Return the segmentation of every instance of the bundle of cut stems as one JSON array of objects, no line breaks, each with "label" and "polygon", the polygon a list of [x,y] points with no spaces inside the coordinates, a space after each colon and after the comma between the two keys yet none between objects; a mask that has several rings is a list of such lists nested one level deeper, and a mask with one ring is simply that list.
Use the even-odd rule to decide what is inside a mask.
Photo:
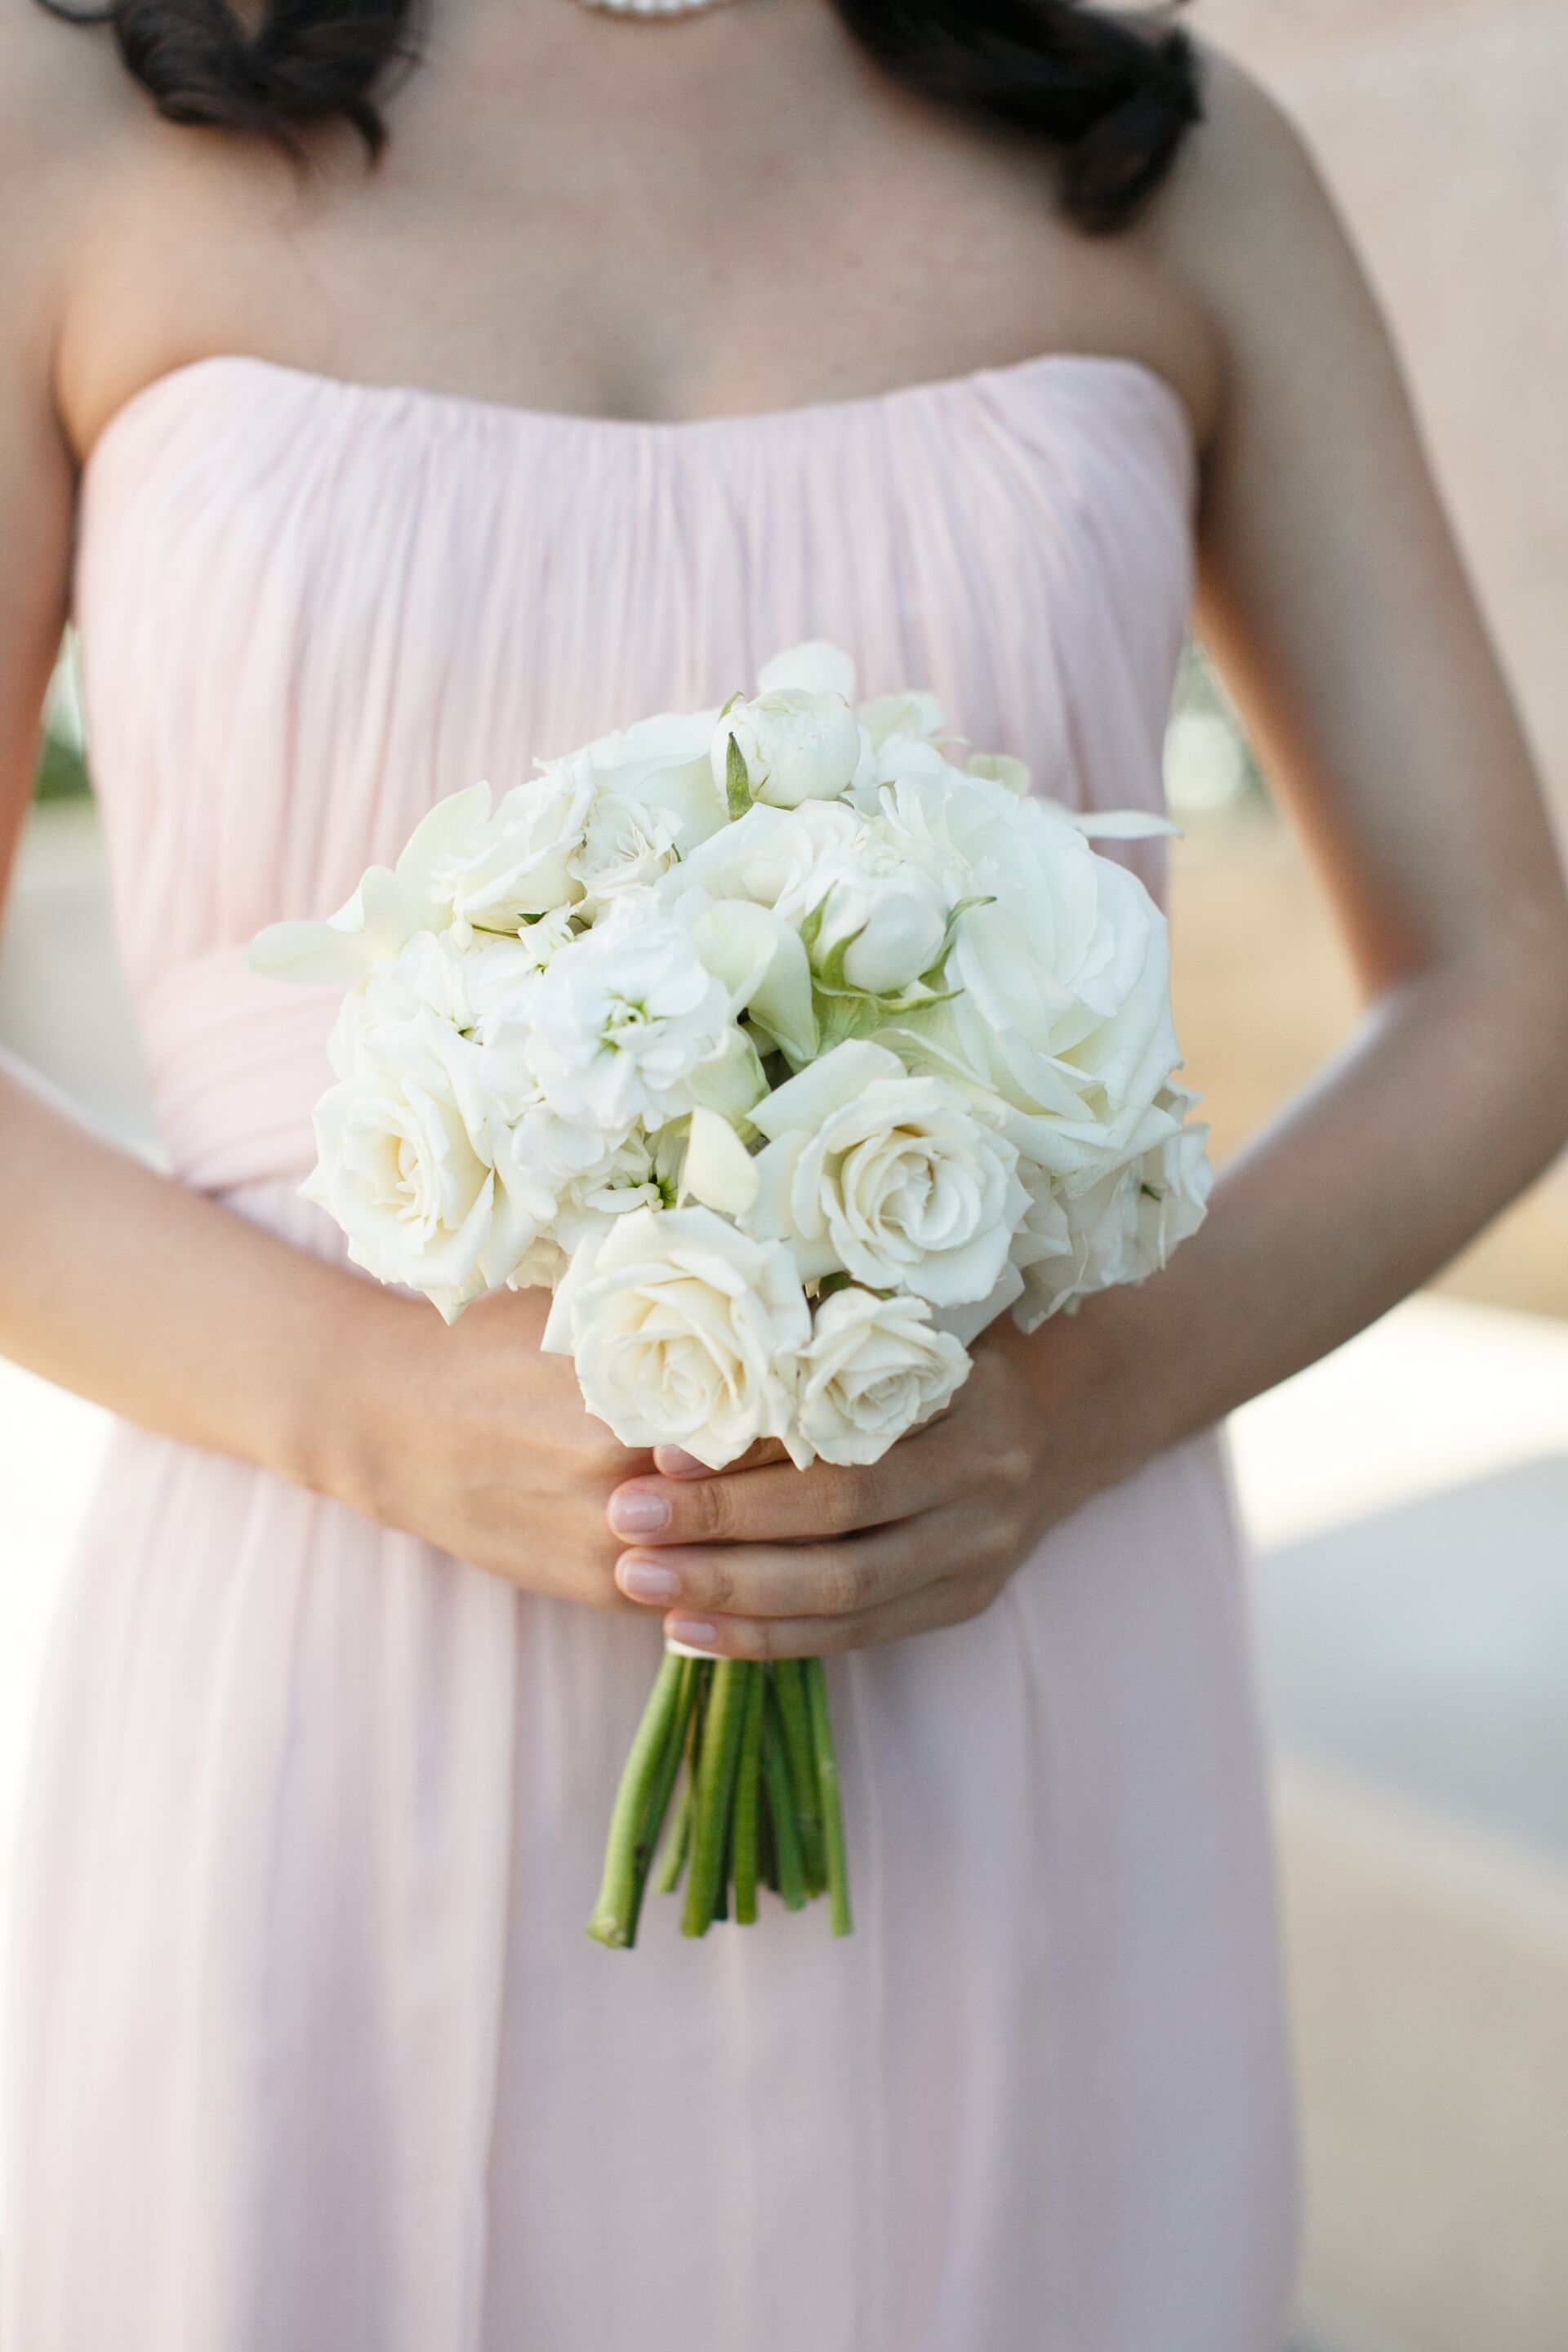
[{"label": "bundle of cut stems", "polygon": [[586,1932],[609,1947],[632,1948],[646,1890],[673,1894],[686,1874],[682,1933],[700,1937],[716,1918],[754,1924],[761,1885],[770,1886],[791,1911],[826,1892],[835,1935],[852,1930],[837,1761],[821,1660],[760,1663],[689,1657],[668,1650],[623,1775],[611,1822],[602,1888]]}]

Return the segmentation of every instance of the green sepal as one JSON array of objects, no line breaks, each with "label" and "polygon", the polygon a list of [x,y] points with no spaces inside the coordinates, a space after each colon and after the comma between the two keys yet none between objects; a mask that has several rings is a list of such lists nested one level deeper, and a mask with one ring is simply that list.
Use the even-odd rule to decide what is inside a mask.
[{"label": "green sepal", "polygon": [[748,768],[735,735],[731,732],[728,737],[726,759],[726,790],[729,819],[734,822],[744,816],[753,804]]}]

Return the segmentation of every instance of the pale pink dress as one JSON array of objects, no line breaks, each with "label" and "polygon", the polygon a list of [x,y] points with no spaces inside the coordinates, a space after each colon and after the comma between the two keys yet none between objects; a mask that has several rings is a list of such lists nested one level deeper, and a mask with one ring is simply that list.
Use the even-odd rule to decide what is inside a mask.
[{"label": "pale pink dress", "polygon": [[[255,1469],[126,1427],[118,1433],[54,1641],[26,1816],[10,1993],[3,2334],[5,2352],[1271,2352],[1283,2321],[1293,2231],[1292,2158],[1262,1777],[1239,1550],[1218,1444],[1188,1444],[1064,1525],[978,1621],[832,1664],[859,1924],[837,1944],[821,1908],[686,1944],[658,1900],[633,1957],[584,1937],[616,1777],[659,1654],[658,1626],[536,1598]],[[1089,804],[1157,804],[1162,733],[1191,591],[1194,447],[1176,395],[1136,363],[1059,356],[865,400],[686,426],[576,420],[428,393],[351,386],[238,357],[200,362],[153,384],[107,430],[84,489],[77,606],[123,949],[178,1173],[310,1248],[335,1252],[335,1233],[300,1200],[331,998],[248,978],[243,953],[259,925],[333,908],[436,798],[484,775],[504,791],[547,754],[654,709],[720,701],[778,646],[821,635],[853,649],[867,692],[923,685],[975,742],[1023,754],[1048,790]]]}]

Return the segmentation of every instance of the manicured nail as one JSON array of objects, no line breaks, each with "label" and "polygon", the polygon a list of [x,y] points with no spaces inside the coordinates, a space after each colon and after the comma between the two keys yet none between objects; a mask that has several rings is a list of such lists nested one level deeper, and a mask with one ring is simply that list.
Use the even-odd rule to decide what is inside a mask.
[{"label": "manicured nail", "polygon": [[707,1466],[691,1454],[676,1446],[658,1446],[653,1451],[656,1466],[662,1475],[672,1476],[688,1476],[695,1475],[710,1475]]},{"label": "manicured nail", "polygon": [[614,1495],[609,1507],[610,1524],[616,1533],[627,1537],[646,1535],[664,1529],[669,1523],[670,1512],[668,1504],[654,1491],[644,1489],[633,1489]]},{"label": "manicured nail", "polygon": [[627,1554],[616,1564],[616,1579],[621,1589],[628,1597],[640,1601],[667,1603],[678,1595],[680,1580],[672,1570],[650,1558]]},{"label": "manicured nail", "polygon": [[666,1645],[681,1654],[703,1657],[717,1655],[717,1629],[711,1622],[675,1614],[665,1619]]}]

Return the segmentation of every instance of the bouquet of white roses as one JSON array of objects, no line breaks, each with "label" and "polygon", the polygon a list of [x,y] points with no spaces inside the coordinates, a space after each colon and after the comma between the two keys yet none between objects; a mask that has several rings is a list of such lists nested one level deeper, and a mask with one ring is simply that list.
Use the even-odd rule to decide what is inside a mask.
[{"label": "bouquet of white roses", "polygon": [[[1082,816],[1036,794],[1017,760],[964,754],[923,692],[858,703],[848,656],[816,643],[781,655],[722,709],[654,717],[551,761],[494,806],[483,783],[442,801],[328,922],[273,925],[251,950],[255,969],[295,981],[353,980],[331,1041],[337,1080],[315,1110],[319,1164],[303,1190],[342,1226],[355,1264],[428,1296],[448,1319],[497,1285],[553,1288],[544,1347],[571,1354],[587,1406],[629,1447],[678,1446],[717,1471],[771,1437],[797,1463],[867,1464],[947,1405],[970,1370],[969,1342],[1005,1310],[1026,1330],[1093,1290],[1145,1277],[1202,1219],[1210,1171],[1176,1069],[1164,921],[1137,879],[1089,843],[1169,829],[1137,814]],[[686,1932],[755,1918],[760,1879],[793,1907],[826,1888],[839,1933],[850,1921],[837,1769],[821,1664],[715,1661],[668,1652],[622,1780],[592,1935],[629,1946],[648,1880],[670,1891],[687,1868]]]}]

